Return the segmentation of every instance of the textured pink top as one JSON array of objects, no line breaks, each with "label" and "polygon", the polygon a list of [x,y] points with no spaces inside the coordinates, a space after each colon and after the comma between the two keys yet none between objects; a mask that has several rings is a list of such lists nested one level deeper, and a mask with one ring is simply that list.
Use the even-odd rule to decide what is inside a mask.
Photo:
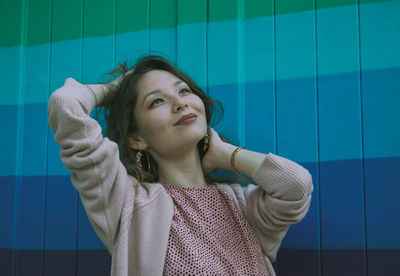
[{"label": "textured pink top", "polygon": [[171,196],[174,203],[174,211],[169,238],[164,270],[164,275],[268,275],[266,266],[259,241],[251,226],[235,206],[229,194],[213,185],[206,187],[184,188],[169,184],[162,184]]}]

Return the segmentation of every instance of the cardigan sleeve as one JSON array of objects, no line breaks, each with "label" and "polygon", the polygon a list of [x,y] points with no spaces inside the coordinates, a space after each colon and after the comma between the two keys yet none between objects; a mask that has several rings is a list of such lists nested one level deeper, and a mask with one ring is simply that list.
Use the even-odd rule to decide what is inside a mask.
[{"label": "cardigan sleeve", "polygon": [[309,209],[313,187],[311,175],[308,170],[296,163],[280,156],[269,153],[264,160],[260,167],[256,169],[251,177],[258,185],[251,184],[246,187],[243,192],[247,203],[247,215],[250,223],[253,227],[260,240],[263,252],[273,263],[275,261],[277,252],[283,239],[287,232],[290,225],[300,222],[305,216]]},{"label": "cardigan sleeve", "polygon": [[103,138],[101,127],[98,122],[90,117],[91,111],[95,108],[96,102],[94,94],[84,85],[68,77],[62,87],[56,90],[51,96],[48,103],[48,110],[49,124],[54,133],[54,140],[61,147],[60,156],[67,169],[71,171],[71,182],[78,191],[89,219],[95,231],[111,254],[117,234],[125,198],[128,190],[137,183],[136,179],[128,175],[124,166],[120,161],[118,145],[107,138]]}]

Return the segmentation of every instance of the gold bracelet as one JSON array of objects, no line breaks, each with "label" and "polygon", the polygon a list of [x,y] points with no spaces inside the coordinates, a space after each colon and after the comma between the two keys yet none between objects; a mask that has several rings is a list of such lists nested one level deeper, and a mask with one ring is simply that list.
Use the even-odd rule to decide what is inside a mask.
[{"label": "gold bracelet", "polygon": [[239,173],[239,172],[235,166],[234,162],[236,155],[238,152],[239,151],[244,148],[240,147],[237,147],[239,148],[236,148],[234,152],[232,153],[231,158],[231,166],[233,171],[237,173]]}]

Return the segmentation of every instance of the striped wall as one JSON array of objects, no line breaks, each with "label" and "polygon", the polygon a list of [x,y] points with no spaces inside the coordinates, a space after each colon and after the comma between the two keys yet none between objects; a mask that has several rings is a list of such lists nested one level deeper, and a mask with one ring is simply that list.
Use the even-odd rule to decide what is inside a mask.
[{"label": "striped wall", "polygon": [[86,84],[105,80],[104,74],[126,60],[131,64],[140,56],[147,54],[161,54],[190,75],[213,97],[223,102],[226,116],[215,129],[235,142],[254,151],[272,152],[297,162],[307,168],[313,176],[314,188],[311,210],[302,222],[291,227],[283,243],[275,264],[277,275],[400,275],[400,127],[400,1],[366,0],[297,0],[44,0],[0,0],[0,116],[2,153],[0,159],[0,275],[109,275],[110,259],[90,225],[76,192],[72,187],[69,173],[59,159],[59,147],[53,141],[54,134],[47,125],[47,102],[51,93],[69,76]]}]

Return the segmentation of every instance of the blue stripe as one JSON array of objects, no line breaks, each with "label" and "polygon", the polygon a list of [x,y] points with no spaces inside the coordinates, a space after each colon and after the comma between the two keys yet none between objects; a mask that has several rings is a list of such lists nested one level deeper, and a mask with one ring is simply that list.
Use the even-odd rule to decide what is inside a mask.
[{"label": "blue stripe", "polygon": [[13,240],[16,233],[13,229],[14,225],[15,213],[15,201],[16,187],[17,177],[13,176],[6,176],[4,177],[0,177],[0,215],[2,219],[2,224],[0,228],[0,248],[11,248],[15,247]]}]

